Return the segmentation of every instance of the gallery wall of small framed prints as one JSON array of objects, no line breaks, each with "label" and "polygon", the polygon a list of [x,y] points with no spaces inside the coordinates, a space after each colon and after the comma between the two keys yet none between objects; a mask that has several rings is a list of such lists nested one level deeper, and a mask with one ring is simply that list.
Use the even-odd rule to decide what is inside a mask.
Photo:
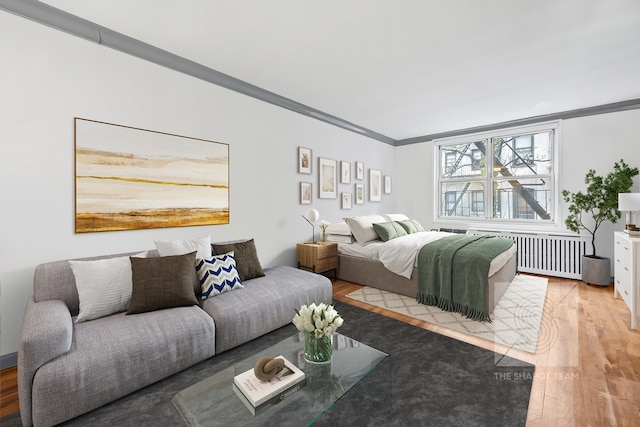
[{"label": "gallery wall of small framed prints", "polygon": [[[356,181],[353,185],[353,192],[347,191],[340,191],[340,208],[345,210],[352,209],[353,205],[364,205],[366,199],[365,184],[368,179],[369,197],[369,202],[380,202],[383,194],[391,194],[391,176],[385,175],[378,169],[370,168],[366,176],[364,163],[360,161],[339,161],[318,156],[317,161],[318,192],[316,196],[320,199],[338,199],[338,185],[351,184],[353,177]],[[298,147],[298,174],[309,175],[309,179],[299,182],[299,204],[311,204],[313,200],[313,153],[310,148]]]}]

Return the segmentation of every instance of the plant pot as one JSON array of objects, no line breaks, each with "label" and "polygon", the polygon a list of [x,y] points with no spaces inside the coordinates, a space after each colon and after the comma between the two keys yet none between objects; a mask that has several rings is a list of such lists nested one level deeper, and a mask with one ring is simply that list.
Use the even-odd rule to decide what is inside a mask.
[{"label": "plant pot", "polygon": [[610,265],[610,258],[588,255],[582,257],[582,280],[590,285],[608,286],[611,282]]}]

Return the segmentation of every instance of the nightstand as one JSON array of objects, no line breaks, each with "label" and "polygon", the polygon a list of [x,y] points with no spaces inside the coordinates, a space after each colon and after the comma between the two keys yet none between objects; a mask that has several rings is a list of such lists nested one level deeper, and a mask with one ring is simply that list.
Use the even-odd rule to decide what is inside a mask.
[{"label": "nightstand", "polygon": [[332,270],[337,270],[338,266],[338,256],[337,243],[331,242],[316,242],[312,243],[297,243],[297,264],[298,268],[308,270],[317,273],[321,273]]}]

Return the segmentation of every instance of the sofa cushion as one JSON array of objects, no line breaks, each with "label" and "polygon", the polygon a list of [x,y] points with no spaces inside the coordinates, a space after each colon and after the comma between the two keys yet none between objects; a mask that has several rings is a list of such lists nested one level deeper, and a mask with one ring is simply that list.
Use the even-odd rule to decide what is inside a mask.
[{"label": "sofa cushion", "polygon": [[189,367],[214,355],[215,351],[215,326],[212,319],[197,306],[175,308],[129,316],[121,313],[87,322],[73,324],[73,343],[70,351],[42,366],[35,374],[33,382],[33,425],[54,425],[92,410]]},{"label": "sofa cushion", "polygon": [[131,304],[127,314],[133,314],[182,306],[197,305],[197,300],[193,291],[192,280],[195,269],[195,251],[187,254],[150,258],[139,258],[131,257],[132,278],[133,284]]},{"label": "sofa cushion", "polygon": [[233,251],[240,280],[244,282],[251,279],[264,276],[264,272],[258,258],[253,238],[244,242],[222,243],[215,243],[211,245],[215,254],[223,254]]},{"label": "sofa cushion", "polygon": [[243,288],[236,266],[236,262],[232,251],[226,254],[213,256],[205,259],[199,258],[196,259],[196,270],[200,281],[202,292],[202,299],[206,299],[225,292]]},{"label": "sofa cushion", "polygon": [[243,282],[244,288],[236,291],[224,293],[202,302],[202,308],[213,318],[216,325],[216,354],[242,344],[291,322],[295,313],[294,309],[304,304],[319,303],[332,303],[332,283],[327,277],[288,266],[278,266],[264,269],[265,276],[248,280]]}]

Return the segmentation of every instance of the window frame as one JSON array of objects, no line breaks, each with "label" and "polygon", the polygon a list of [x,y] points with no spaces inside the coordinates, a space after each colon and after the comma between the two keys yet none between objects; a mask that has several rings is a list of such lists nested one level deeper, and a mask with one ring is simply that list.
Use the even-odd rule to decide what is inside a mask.
[{"label": "window frame", "polygon": [[[447,224],[464,222],[467,228],[491,229],[504,228],[515,230],[545,230],[554,231],[561,230],[560,211],[560,195],[558,164],[560,164],[559,149],[561,133],[561,121],[554,121],[509,128],[498,128],[494,130],[467,134],[433,140],[433,147],[434,151],[433,158],[434,183],[433,190],[433,216],[435,224]],[[549,189],[552,193],[549,202],[550,206],[548,210],[551,219],[494,218],[492,210],[494,206],[494,196],[493,183],[504,179],[487,172],[493,161],[485,156],[486,164],[482,168],[487,168],[480,179],[484,182],[484,198],[485,214],[479,217],[471,216],[445,216],[441,205],[443,201],[441,192],[442,182],[478,182],[477,177],[456,178],[444,179],[440,171],[441,166],[441,147],[482,141],[486,143],[488,147],[493,147],[493,138],[501,138],[505,139],[522,135],[552,131],[551,143],[551,168],[548,174],[537,174],[536,178],[550,179]],[[518,179],[532,179],[532,175],[517,175]],[[529,166],[525,161],[520,165],[513,165],[519,168]],[[534,151],[534,141],[531,137],[531,150]]]}]

